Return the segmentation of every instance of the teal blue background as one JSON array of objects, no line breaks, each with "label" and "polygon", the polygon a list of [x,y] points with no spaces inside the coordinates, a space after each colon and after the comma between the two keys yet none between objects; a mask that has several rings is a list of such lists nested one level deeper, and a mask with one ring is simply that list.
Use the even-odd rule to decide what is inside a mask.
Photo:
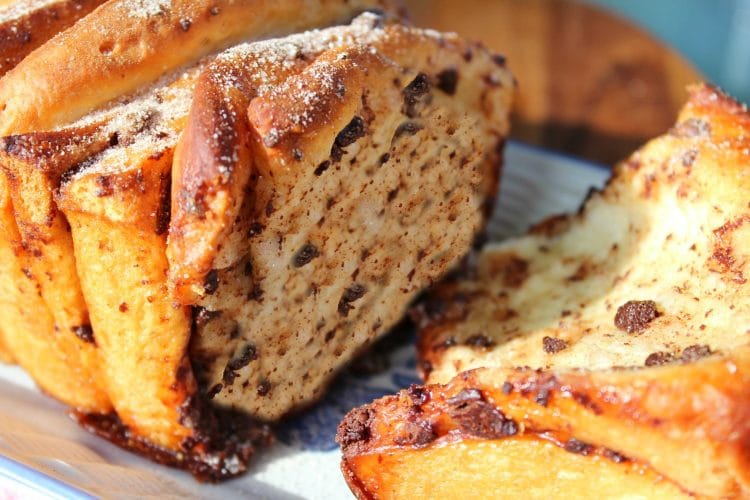
[{"label": "teal blue background", "polygon": [[589,3],[601,5],[633,20],[686,56],[709,79],[750,105],[750,0],[585,0]]}]

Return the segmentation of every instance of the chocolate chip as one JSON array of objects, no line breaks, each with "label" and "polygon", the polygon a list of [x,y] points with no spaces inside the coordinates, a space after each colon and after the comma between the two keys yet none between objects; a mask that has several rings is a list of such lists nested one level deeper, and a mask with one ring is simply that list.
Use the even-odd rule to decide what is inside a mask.
[{"label": "chocolate chip", "polygon": [[363,118],[359,116],[355,116],[345,128],[340,131],[335,140],[331,152],[331,157],[336,161],[340,160],[344,152],[342,149],[352,144],[365,135],[366,128],[366,124]]},{"label": "chocolate chip", "polygon": [[505,56],[500,54],[494,54],[492,57],[493,62],[499,66],[504,67],[505,67],[507,60]]},{"label": "chocolate chip", "polygon": [[574,438],[571,438],[565,443],[564,448],[567,451],[572,453],[584,455],[585,456],[590,454],[594,450],[593,446],[587,443],[578,440]]},{"label": "chocolate chip", "polygon": [[248,300],[257,302],[262,304],[263,300],[264,292],[260,284],[255,283],[248,295]]},{"label": "chocolate chip", "polygon": [[692,345],[685,348],[680,356],[680,360],[685,363],[694,362],[704,357],[711,355],[712,351],[708,345]]},{"label": "chocolate chip", "polygon": [[223,373],[223,380],[226,385],[232,385],[237,375],[236,372],[247,366],[252,361],[258,359],[257,351],[254,345],[250,344],[246,344],[240,356],[233,359],[227,364]]},{"label": "chocolate chip", "polygon": [[613,450],[605,448],[603,451],[603,455],[607,458],[611,460],[616,463],[623,463],[628,461],[628,458],[621,454]]},{"label": "chocolate chip", "polygon": [[468,402],[473,401],[483,401],[484,399],[481,391],[475,388],[470,388],[461,390],[458,394],[447,399],[448,404],[455,405],[461,405]]},{"label": "chocolate chip", "polygon": [[220,382],[211,387],[207,393],[206,394],[206,398],[210,400],[214,398],[222,390],[223,386]]},{"label": "chocolate chip", "polygon": [[193,310],[193,322],[196,326],[201,327],[205,326],[209,322],[215,318],[221,315],[221,311],[211,311],[203,307],[195,306]]},{"label": "chocolate chip", "polygon": [[366,407],[360,407],[349,412],[339,426],[337,430],[336,440],[341,446],[345,448],[356,443],[364,442],[370,439],[371,435],[371,430],[370,428],[373,415],[370,409]]},{"label": "chocolate chip", "polygon": [[485,400],[479,389],[470,388],[460,391],[457,395],[445,400],[451,407],[448,413],[463,431],[473,436],[490,439],[496,439],[502,437],[516,435],[519,429],[516,422],[506,416]]},{"label": "chocolate chip", "polygon": [[264,396],[268,394],[271,386],[269,382],[265,380],[262,380],[258,385],[256,391],[259,396]]},{"label": "chocolate chip", "polygon": [[179,22],[181,29],[185,32],[189,31],[190,27],[191,27],[192,23],[189,19],[184,18],[179,21]]},{"label": "chocolate chip", "polygon": [[537,394],[535,398],[536,403],[544,407],[548,406],[550,395],[550,390],[546,388],[542,388]]},{"label": "chocolate chip", "polygon": [[85,325],[76,326],[72,328],[73,333],[80,339],[85,342],[95,344],[95,340],[92,328],[90,324],[83,324]]},{"label": "chocolate chip", "polygon": [[401,434],[394,439],[394,444],[401,446],[408,446],[418,448],[423,447],[435,440],[437,436],[430,422],[419,418],[418,420],[407,422],[402,426]]},{"label": "chocolate chip", "polygon": [[465,345],[480,348],[486,349],[492,347],[496,343],[484,334],[480,333],[470,337],[465,341]]},{"label": "chocolate chip", "polygon": [[615,316],[614,323],[617,328],[630,334],[640,332],[646,329],[651,322],[659,316],[657,311],[655,302],[651,300],[641,301],[633,300],[627,302],[618,308]]},{"label": "chocolate chip", "polygon": [[262,233],[265,228],[265,226],[257,222],[251,224],[248,230],[248,237],[251,238],[258,235]]},{"label": "chocolate chip", "polygon": [[424,404],[430,400],[430,392],[423,386],[412,384],[406,391],[409,396],[414,404],[415,405],[420,406]]},{"label": "chocolate chip", "polygon": [[338,311],[341,316],[347,317],[349,312],[354,307],[350,304],[361,298],[367,291],[363,285],[356,283],[345,290],[340,299],[338,306]]},{"label": "chocolate chip", "polygon": [[396,130],[394,134],[393,140],[394,140],[404,135],[413,135],[415,134],[424,128],[424,126],[415,122],[408,121],[399,125]]},{"label": "chocolate chip", "polygon": [[219,275],[217,270],[213,268],[207,275],[204,282],[204,292],[209,295],[215,293],[218,288],[219,284]]},{"label": "chocolate chip", "polygon": [[449,68],[441,72],[437,75],[437,87],[442,91],[449,95],[454,95],[456,91],[459,76],[457,71],[453,68]]},{"label": "chocolate chip", "polygon": [[431,87],[429,79],[427,75],[423,73],[419,73],[414,80],[405,87],[403,91],[404,101],[403,111],[407,116],[412,117],[416,116],[416,104],[420,101],[421,97],[428,93]]},{"label": "chocolate chip", "polygon": [[665,352],[654,352],[649,355],[646,359],[644,364],[648,367],[654,366],[658,366],[670,363],[670,362],[674,361],[674,357],[671,353]]},{"label": "chocolate chip", "polygon": [[304,266],[320,255],[319,251],[316,246],[312,245],[311,243],[307,243],[300,249],[294,257],[293,262],[294,267],[299,268]]},{"label": "chocolate chip", "polygon": [[568,342],[563,339],[558,338],[554,337],[546,336],[543,339],[543,348],[546,353],[554,354],[560,352],[568,347]]},{"label": "chocolate chip", "polygon": [[318,165],[314,171],[314,175],[316,176],[320,176],[330,167],[331,163],[329,160],[324,161]]}]

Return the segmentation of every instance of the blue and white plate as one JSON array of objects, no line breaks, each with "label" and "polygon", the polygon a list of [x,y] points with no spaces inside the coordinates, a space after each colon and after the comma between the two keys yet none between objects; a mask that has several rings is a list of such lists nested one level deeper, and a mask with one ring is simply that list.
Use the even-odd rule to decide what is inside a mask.
[{"label": "blue and white plate", "polygon": [[[277,445],[262,453],[247,476],[218,485],[198,484],[186,473],[158,465],[121,449],[84,431],[68,418],[64,407],[41,394],[26,375],[16,367],[0,366],[0,378],[5,383],[0,395],[0,498],[149,498],[239,498],[277,499],[294,498],[327,499],[352,498],[339,470],[340,454],[334,440],[336,426],[349,409],[418,382],[412,342],[406,341],[387,354],[387,368],[375,375],[346,374],[340,377],[321,404],[288,422],[279,429]],[[602,186],[609,172],[603,168],[512,142],[506,150],[505,169],[499,205],[490,226],[491,239],[499,239],[522,232],[531,224],[548,215],[576,210],[590,188]],[[408,339],[414,332],[401,333]]]}]

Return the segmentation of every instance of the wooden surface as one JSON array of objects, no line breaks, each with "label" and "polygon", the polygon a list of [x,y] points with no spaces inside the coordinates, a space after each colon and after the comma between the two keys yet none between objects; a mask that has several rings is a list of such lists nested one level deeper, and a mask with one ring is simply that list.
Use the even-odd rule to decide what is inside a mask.
[{"label": "wooden surface", "polygon": [[416,25],[457,32],[466,37],[481,40],[489,47],[505,55],[519,83],[512,136],[521,140],[603,163],[610,164],[626,156],[647,139],[663,132],[669,128],[686,97],[685,85],[703,79],[684,59],[656,39],[625,20],[598,8],[567,0],[405,0]]}]

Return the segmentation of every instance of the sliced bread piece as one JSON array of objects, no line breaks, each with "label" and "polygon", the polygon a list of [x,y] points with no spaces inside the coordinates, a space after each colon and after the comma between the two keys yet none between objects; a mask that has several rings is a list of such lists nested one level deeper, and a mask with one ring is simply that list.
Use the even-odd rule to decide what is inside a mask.
[{"label": "sliced bread piece", "polygon": [[[260,54],[274,54],[282,68],[299,59],[311,61],[302,72],[275,83],[250,52],[231,52],[240,73],[213,66],[198,87],[189,122],[176,156],[169,249],[170,273],[181,301],[200,307],[190,351],[199,381],[217,403],[272,421],[319,398],[333,374],[360,350],[399,321],[411,299],[457,264],[482,229],[494,197],[513,87],[512,75],[483,48],[448,35],[383,23],[383,19],[367,13],[343,31],[292,41],[264,47]],[[237,110],[248,108],[247,120]]]}]

